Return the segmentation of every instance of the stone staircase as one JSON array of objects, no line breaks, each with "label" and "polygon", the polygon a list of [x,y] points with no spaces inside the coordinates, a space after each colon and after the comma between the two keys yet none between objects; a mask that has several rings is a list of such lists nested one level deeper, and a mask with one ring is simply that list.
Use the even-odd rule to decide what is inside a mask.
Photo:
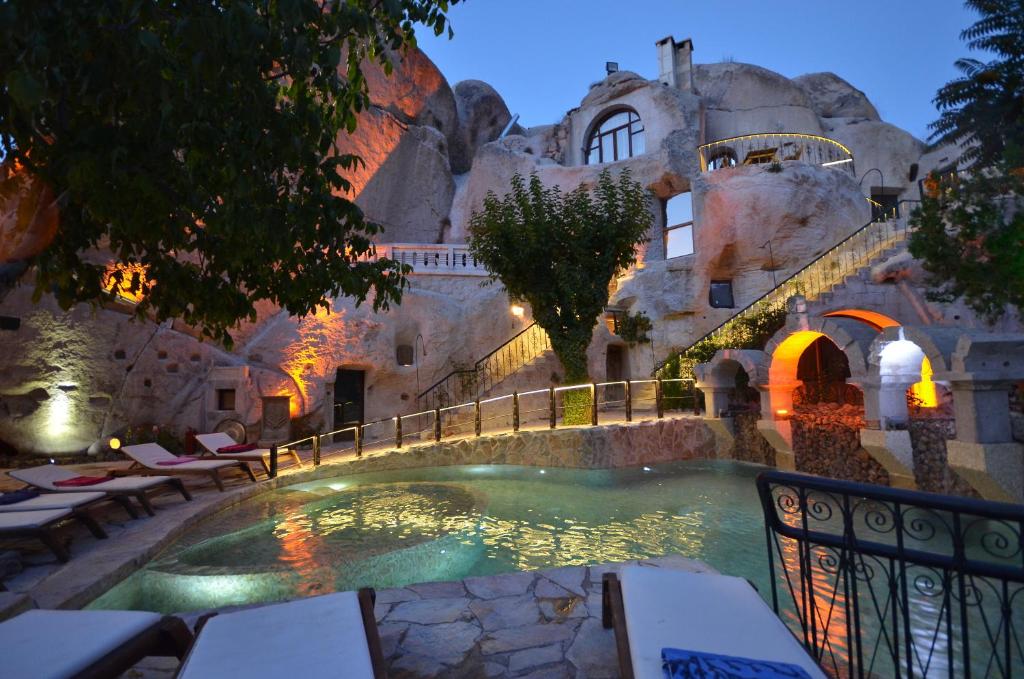
[{"label": "stone staircase", "polygon": [[907,217],[910,207],[903,202],[903,215],[898,217],[890,215],[870,222],[854,232],[713,330],[677,353],[671,355],[654,371],[657,377],[675,376],[677,362],[679,374],[692,370],[695,355],[703,355],[716,348],[760,348],[748,345],[757,338],[752,337],[750,327],[760,319],[784,318],[787,300],[794,295],[801,295],[809,301],[827,302],[836,289],[855,279],[866,281],[873,266],[891,256],[904,246],[909,236]]},{"label": "stone staircase", "polygon": [[534,323],[476,362],[472,368],[453,371],[418,395],[417,406],[421,411],[463,404],[487,397],[486,394],[500,394],[502,389],[511,390],[517,388],[509,386],[511,379],[522,385],[531,384],[529,377],[536,377],[531,373],[527,378],[518,374],[524,370],[536,370],[538,375],[543,375],[543,384],[550,382],[550,362],[554,357],[548,335],[538,324]]},{"label": "stone staircase", "polygon": [[559,381],[552,379],[552,375],[560,376],[562,372],[561,364],[551,349],[547,349],[526,363],[516,371],[507,375],[480,394],[481,399],[530,390],[545,388]]}]

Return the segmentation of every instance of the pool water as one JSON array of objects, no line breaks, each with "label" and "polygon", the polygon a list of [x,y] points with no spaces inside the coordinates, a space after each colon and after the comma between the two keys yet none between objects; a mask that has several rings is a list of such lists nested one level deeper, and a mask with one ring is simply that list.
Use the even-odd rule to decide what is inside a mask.
[{"label": "pool water", "polygon": [[768,570],[763,522],[753,478],[763,467],[735,462],[703,461],[614,470],[575,470],[506,466],[443,467],[357,475],[296,485],[265,494],[205,520],[153,562],[95,601],[91,607],[141,609],[168,613],[278,600],[366,586],[382,589],[416,583],[572,565],[581,565],[678,554],[703,561],[722,572],[751,579],[763,593],[768,591]]}]

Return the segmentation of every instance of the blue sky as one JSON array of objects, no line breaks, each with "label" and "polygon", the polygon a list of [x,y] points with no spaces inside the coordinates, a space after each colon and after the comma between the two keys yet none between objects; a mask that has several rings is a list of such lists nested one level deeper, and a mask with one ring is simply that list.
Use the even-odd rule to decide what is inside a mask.
[{"label": "blue sky", "polygon": [[464,79],[481,79],[496,87],[524,126],[555,123],[582,99],[591,83],[603,78],[605,61],[618,61],[620,67],[653,79],[657,76],[655,41],[669,35],[694,40],[694,62],[707,64],[728,58],[765,67],[790,77],[817,71],[833,71],[866,93],[886,120],[923,139],[928,133],[927,125],[938,116],[932,101],[937,89],[956,75],[953,60],[969,54],[958,34],[977,18],[958,0],[730,0],[468,0],[453,7],[449,15],[456,33],[452,41],[420,33],[420,45],[453,84]]}]

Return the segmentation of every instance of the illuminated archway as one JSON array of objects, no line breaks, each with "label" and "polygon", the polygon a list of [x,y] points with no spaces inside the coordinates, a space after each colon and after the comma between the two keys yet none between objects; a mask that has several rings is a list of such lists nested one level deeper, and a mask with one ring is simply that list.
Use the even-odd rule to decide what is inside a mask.
[{"label": "illuminated archway", "polygon": [[835,318],[847,318],[861,322],[869,326],[878,331],[891,327],[899,327],[901,324],[890,316],[874,311],[862,309],[842,309],[823,314],[824,317]]},{"label": "illuminated archway", "polygon": [[827,337],[824,333],[812,330],[798,330],[790,334],[778,344],[771,354],[769,373],[769,388],[771,411],[774,417],[784,418],[791,414],[793,409],[793,392],[800,384],[797,375],[800,358],[815,341],[822,337]]}]

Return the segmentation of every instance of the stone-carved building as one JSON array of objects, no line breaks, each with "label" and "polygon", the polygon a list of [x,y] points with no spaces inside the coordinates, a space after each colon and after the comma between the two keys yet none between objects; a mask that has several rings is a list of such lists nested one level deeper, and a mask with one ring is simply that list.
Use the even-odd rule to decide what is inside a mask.
[{"label": "stone-carved building", "polygon": [[[178,323],[133,322],[123,310],[78,308],[64,314],[49,297],[34,305],[27,284],[1,294],[0,315],[20,318],[20,329],[0,334],[6,351],[0,354],[0,445],[28,453],[58,454],[100,448],[108,437],[129,425],[160,422],[178,431],[242,427],[251,441],[261,434],[264,398],[287,396],[296,428],[314,429],[354,420],[366,422],[416,410],[419,395],[454,369],[467,368],[526,328],[530,316],[513,314],[500,286],[485,286],[465,254],[468,221],[488,191],[504,192],[513,174],[536,172],[545,183],[567,189],[593,184],[603,168],[626,169],[651,192],[655,220],[639,265],[617,280],[610,306],[647,314],[654,321],[653,344],[630,347],[599,322],[588,355],[592,377],[645,377],[671,350],[693,341],[872,219],[871,198],[886,205],[917,196],[917,179],[957,161],[950,148],[928,152],[915,137],[882,121],[863,93],[834,74],[816,73],[790,79],[751,64],[694,64],[692,42],[667,39],[657,42],[658,80],[618,71],[595,83],[579,105],[553,125],[517,126],[498,92],[484,82],[468,81],[451,86],[425,55],[416,51],[398,60],[391,79],[374,67],[368,74],[373,105],[361,114],[357,131],[338,140],[344,150],[361,155],[367,164],[352,176],[356,202],[384,228],[380,251],[416,264],[416,271],[401,306],[380,314],[338,298],[331,312],[297,320],[269,304],[260,307],[257,321],[239,326],[232,351],[200,340]],[[920,277],[900,275],[906,289],[893,304],[921,315],[977,325],[967,309],[936,308],[920,295]],[[541,352],[506,387],[546,386],[561,370],[549,353]],[[889,308],[893,285],[882,296],[865,293],[863,303]],[[1,232],[0,244],[16,253],[17,240],[28,235]]]}]

